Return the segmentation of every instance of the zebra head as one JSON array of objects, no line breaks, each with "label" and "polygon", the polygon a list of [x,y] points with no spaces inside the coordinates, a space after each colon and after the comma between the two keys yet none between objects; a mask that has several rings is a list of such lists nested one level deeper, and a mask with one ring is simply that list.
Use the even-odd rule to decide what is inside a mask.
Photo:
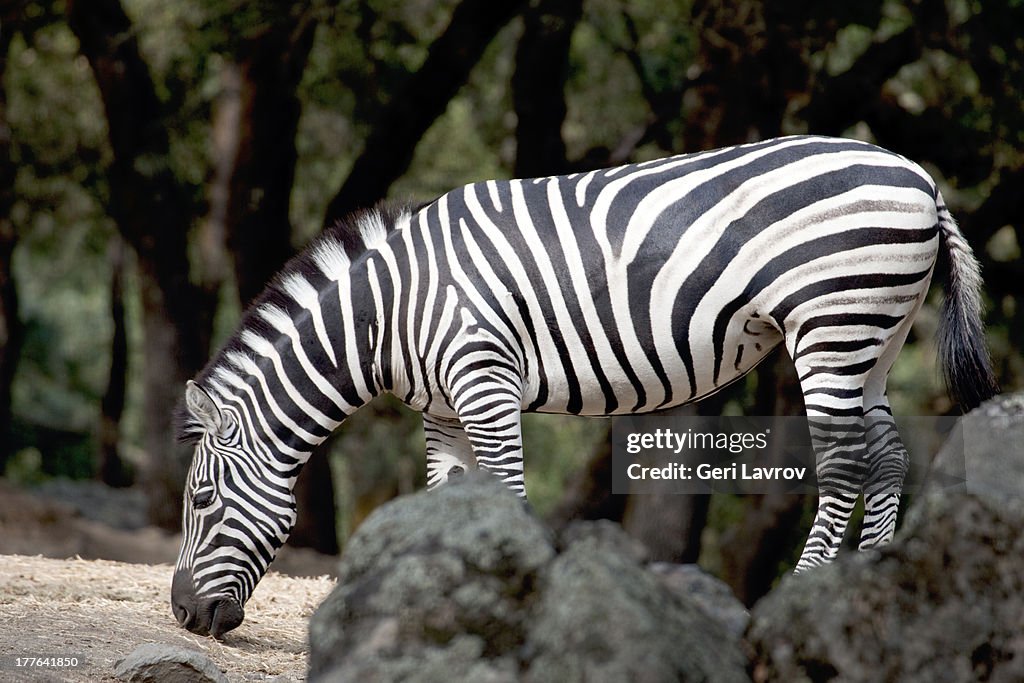
[{"label": "zebra head", "polygon": [[197,634],[219,637],[240,625],[244,618],[244,605],[279,549],[284,544],[296,520],[296,507],[291,489],[292,473],[266,466],[243,429],[241,411],[231,404],[218,402],[211,394],[191,380],[186,387],[185,406],[188,433],[197,439],[193,459],[188,475],[184,494],[182,543],[172,582],[172,610],[180,625]]}]

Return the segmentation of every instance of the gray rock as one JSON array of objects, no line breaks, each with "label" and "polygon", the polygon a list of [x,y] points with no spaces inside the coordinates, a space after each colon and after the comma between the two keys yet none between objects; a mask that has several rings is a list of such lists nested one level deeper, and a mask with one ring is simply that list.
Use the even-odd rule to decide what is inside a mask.
[{"label": "gray rock", "polygon": [[[1024,516],[1024,415],[1024,391],[991,400],[961,419],[944,446],[937,455],[931,467],[931,473],[960,473],[966,482],[951,488],[936,476],[924,483],[923,494],[908,513],[907,527],[926,522],[963,494],[997,504],[1014,516]],[[958,495],[951,498],[950,492]]]},{"label": "gray rock", "polygon": [[352,538],[341,559],[339,584],[316,612],[310,623],[310,680],[359,680],[437,683],[462,680],[501,683],[570,683],[574,681],[748,681],[739,642],[684,595],[675,593],[642,566],[643,551],[613,523],[574,525],[559,538],[560,554],[548,530],[492,476],[468,476],[437,491],[415,494],[387,504],[371,515]]},{"label": "gray rock", "polygon": [[959,459],[966,465],[967,483],[952,491],[941,482],[928,486],[916,499],[894,543],[880,552],[842,556],[832,565],[784,579],[779,588],[754,607],[748,637],[759,661],[754,670],[754,680],[922,681],[1024,681],[1024,540],[1020,531],[1024,526],[1024,395],[995,399],[971,414],[938,455],[935,464],[946,471]]},{"label": "gray rock", "polygon": [[228,683],[228,679],[209,657],[202,653],[182,647],[159,643],[148,643],[139,646],[123,659],[116,661],[113,675],[118,679],[134,683]]},{"label": "gray rock", "polygon": [[517,667],[510,654],[523,642],[528,603],[541,568],[555,555],[549,532],[493,477],[467,476],[437,492],[421,492],[377,509],[350,540],[341,560],[339,584],[310,621],[310,678],[316,678],[331,670],[330,681],[366,679],[422,681],[479,680],[508,681]]},{"label": "gray rock", "polygon": [[750,621],[750,615],[743,603],[739,601],[725,582],[707,573],[695,564],[679,564],[659,562],[648,565],[648,569],[658,577],[662,583],[678,594],[684,595],[696,604],[706,614],[719,623],[735,638],[741,638]]},{"label": "gray rock", "polygon": [[663,681],[747,681],[746,660],[735,639],[730,639],[724,627],[711,619],[694,603],[664,586],[655,575],[644,568],[630,551],[630,539],[621,529],[619,543],[611,543],[607,528],[597,535],[582,535],[552,562],[545,573],[540,598],[528,633],[527,650],[531,656],[524,680],[533,683],[563,683],[568,681],[594,683],[657,683]]},{"label": "gray rock", "polygon": [[570,523],[560,532],[558,540],[559,548],[564,549],[578,543],[587,543],[597,552],[610,551],[629,556],[637,563],[644,563],[648,561],[649,552],[644,544],[624,531],[622,526],[609,520],[596,520],[592,521],[575,521]]}]

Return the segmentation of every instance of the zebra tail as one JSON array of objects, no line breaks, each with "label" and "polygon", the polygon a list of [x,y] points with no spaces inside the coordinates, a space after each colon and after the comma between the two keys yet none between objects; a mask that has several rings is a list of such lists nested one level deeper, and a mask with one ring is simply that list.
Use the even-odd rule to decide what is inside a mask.
[{"label": "zebra tail", "polygon": [[941,193],[937,193],[936,204],[940,231],[949,256],[949,278],[948,289],[942,308],[938,339],[939,356],[943,367],[948,391],[966,413],[1000,391],[992,368],[982,320],[981,279],[979,264],[944,202]]}]

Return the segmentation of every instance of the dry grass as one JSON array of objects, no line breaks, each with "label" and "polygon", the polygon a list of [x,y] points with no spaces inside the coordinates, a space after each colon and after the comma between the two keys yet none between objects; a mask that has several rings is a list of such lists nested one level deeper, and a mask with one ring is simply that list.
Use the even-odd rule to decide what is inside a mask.
[{"label": "dry grass", "polygon": [[[331,578],[293,578],[270,572],[264,579],[247,605],[245,623],[220,641],[187,633],[177,625],[170,611],[169,598],[172,569],[169,565],[139,565],[97,560],[60,560],[4,554],[0,561],[0,654],[6,667],[13,656],[83,656],[86,665],[66,672],[59,680],[82,681],[111,681],[114,663],[142,643],[156,642],[179,645],[204,652],[233,680],[261,680],[280,675],[292,680],[304,680],[307,668],[307,628],[308,618],[335,584]],[[0,680],[8,680],[12,670],[0,670]]]}]

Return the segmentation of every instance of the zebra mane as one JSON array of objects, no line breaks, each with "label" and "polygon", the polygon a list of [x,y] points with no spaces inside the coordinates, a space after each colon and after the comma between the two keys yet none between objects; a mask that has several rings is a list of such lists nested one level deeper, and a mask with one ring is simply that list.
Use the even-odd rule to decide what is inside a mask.
[{"label": "zebra mane", "polygon": [[360,209],[338,220],[314,239],[308,246],[287,264],[278,275],[286,275],[296,266],[308,272],[310,263],[318,250],[326,245],[336,245],[341,247],[349,258],[354,260],[367,251],[374,249],[397,227],[401,219],[419,211],[424,205],[382,202],[369,209]]},{"label": "zebra mane", "polygon": [[[349,267],[350,263],[369,251],[377,248],[402,221],[420,209],[423,205],[381,202],[372,208],[358,210],[337,221],[315,238],[299,253],[290,259],[246,309],[236,330],[195,379],[207,391],[219,384],[216,378],[218,369],[235,365],[231,359],[239,354],[248,354],[248,348],[242,341],[248,333],[272,338],[275,332],[260,311],[271,307],[285,311],[294,306],[296,299],[296,283],[303,280],[315,282]],[[189,412],[182,396],[174,410],[175,428],[178,441],[184,444],[195,444],[205,431]]]}]

